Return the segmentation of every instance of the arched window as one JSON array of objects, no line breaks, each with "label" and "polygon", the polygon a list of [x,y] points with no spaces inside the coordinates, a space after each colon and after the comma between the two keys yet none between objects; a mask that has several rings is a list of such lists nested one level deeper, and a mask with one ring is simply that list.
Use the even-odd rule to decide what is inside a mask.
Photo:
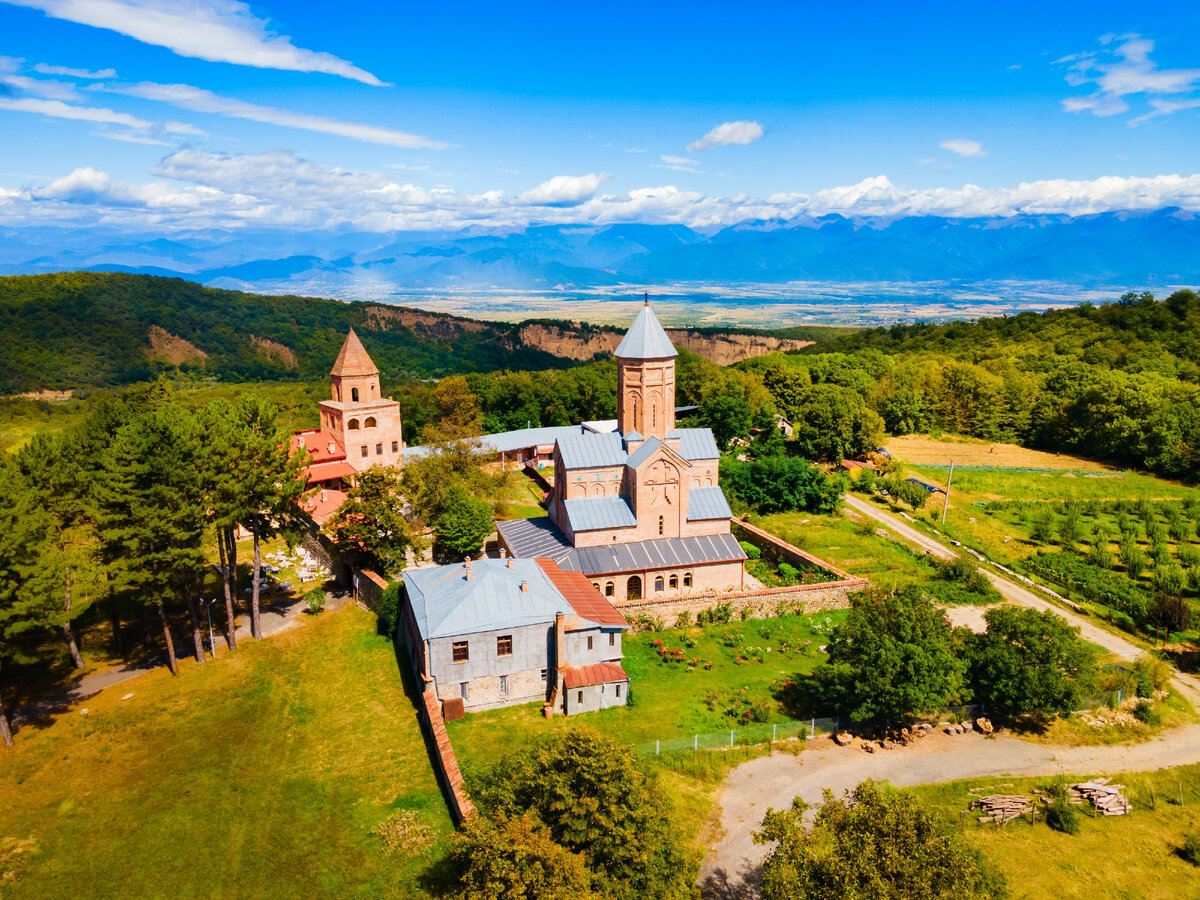
[{"label": "arched window", "polygon": [[654,587],[655,592],[662,592],[664,589],[664,578],[660,575],[655,578]]},{"label": "arched window", "polygon": [[597,581],[597,583],[593,583],[593,585],[598,592],[600,591],[600,585]]},{"label": "arched window", "polygon": [[615,587],[614,583],[610,581],[605,584],[604,593],[606,597],[613,597],[615,594]]},{"label": "arched window", "polygon": [[679,581],[678,580],[678,575],[672,574],[669,578],[669,587],[673,590],[678,588]]},{"label": "arched window", "polygon": [[351,388],[352,402],[359,402],[359,391],[357,387]]},{"label": "arched window", "polygon": [[665,523],[664,516],[660,515],[658,518],[658,532],[659,536],[664,536],[664,525]]},{"label": "arched window", "polygon": [[627,599],[632,600],[638,600],[642,598],[642,582],[640,576],[634,575],[627,580]]},{"label": "arched window", "polygon": [[351,418],[348,422],[347,426],[349,430],[358,430],[360,426],[359,420]]},{"label": "arched window", "polygon": [[368,417],[364,422],[364,428],[375,428],[377,423],[375,417]]},{"label": "arched window", "polygon": [[692,573],[688,572],[683,575],[683,586],[686,588],[690,588],[693,582],[692,579]]},{"label": "arched window", "polygon": [[598,482],[594,484],[593,493],[594,496],[599,497],[603,496],[604,491],[604,487],[603,483]]}]

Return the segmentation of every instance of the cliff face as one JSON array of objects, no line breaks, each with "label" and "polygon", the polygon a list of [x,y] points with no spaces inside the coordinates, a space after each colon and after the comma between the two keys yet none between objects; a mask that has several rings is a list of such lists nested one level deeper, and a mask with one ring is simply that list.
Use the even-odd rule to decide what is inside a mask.
[{"label": "cliff face", "polygon": [[458,317],[442,316],[406,308],[381,305],[368,308],[367,315],[370,327],[380,330],[385,330],[394,325],[411,329],[414,333],[427,335],[435,338],[448,339],[467,332],[475,333],[482,332],[492,327],[487,323]]},{"label": "cliff face", "polygon": [[[744,359],[778,351],[796,350],[807,346],[813,342],[781,338],[769,335],[727,334],[703,334],[692,330],[668,329],[667,333],[675,346],[704,357],[720,365],[730,365]],[[616,349],[623,335],[616,332],[582,329],[567,329],[557,326],[538,324],[520,326],[518,337],[524,345],[558,356],[578,360],[588,360],[598,354],[609,355]]]}]

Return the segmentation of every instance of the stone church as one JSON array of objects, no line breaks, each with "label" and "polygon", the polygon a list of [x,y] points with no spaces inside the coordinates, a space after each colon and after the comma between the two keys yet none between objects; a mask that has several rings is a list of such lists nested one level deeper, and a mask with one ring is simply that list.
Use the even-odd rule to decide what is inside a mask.
[{"label": "stone church", "polygon": [[616,604],[653,602],[706,591],[742,589],[745,554],[730,532],[731,511],[718,482],[719,452],[710,428],[676,428],[675,383],[676,351],[647,301],[615,352],[618,365],[618,416],[615,432],[564,428],[553,445],[554,485],[547,499],[547,517],[497,522],[501,546],[516,557],[551,558],[565,570],[583,572],[603,595]]}]

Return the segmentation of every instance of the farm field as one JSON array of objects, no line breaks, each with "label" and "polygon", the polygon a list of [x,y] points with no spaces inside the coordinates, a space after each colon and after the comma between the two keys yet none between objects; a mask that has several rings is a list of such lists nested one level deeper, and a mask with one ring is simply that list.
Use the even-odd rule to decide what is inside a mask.
[{"label": "farm field", "polygon": [[[616,739],[637,744],[729,730],[750,723],[725,714],[732,708],[740,712],[754,704],[761,710],[762,722],[786,721],[781,704],[772,697],[771,685],[795,674],[809,674],[826,656],[820,649],[830,628],[844,620],[844,611],[810,616],[798,615],[626,634],[623,665],[630,677],[632,705],[577,717],[544,719],[539,703],[468,714],[465,720],[446,724],[460,762],[466,767],[489,764],[508,748],[557,729],[591,725]],[[683,652],[681,662],[667,662],[658,651],[657,640],[666,648]]]},{"label": "farm field", "polygon": [[915,465],[949,465],[952,459],[956,465],[967,465],[1105,471],[1111,467],[1078,457],[1031,449],[1012,444],[985,441],[957,436],[936,437],[919,435],[906,435],[887,439],[886,446],[893,458]]},{"label": "farm field", "polygon": [[[1041,821],[1034,825],[1015,821],[1001,828],[980,826],[969,812],[964,837],[1007,876],[1012,900],[1038,900],[1049,897],[1085,900],[1163,900],[1200,896],[1200,870],[1176,855],[1185,834],[1196,831],[1200,822],[1200,765],[1145,773],[1122,773],[1112,780],[1125,785],[1134,809],[1129,816],[1092,818],[1082,807],[1079,834],[1069,835],[1053,831]],[[937,808],[949,821],[959,825],[961,812],[967,809],[973,788],[978,793],[1026,794],[1055,780],[1050,778],[1014,778],[1001,776],[908,789],[922,800]],[[1063,779],[1074,783],[1091,776],[1063,774]],[[1184,794],[1184,806],[1177,803],[1180,784]],[[1154,809],[1150,808],[1151,788],[1155,795]]]},{"label": "farm field", "polygon": [[[0,771],[0,792],[8,799],[0,831],[0,872],[6,897],[292,896],[315,893],[353,897],[422,897],[415,878],[440,854],[442,837],[452,826],[426,755],[415,708],[402,682],[390,640],[375,634],[375,617],[353,606],[325,614],[261,643],[250,642],[204,666],[183,661],[178,679],[159,669],[128,682],[133,698],[123,702],[124,686],[86,700],[87,717],[75,709],[39,726],[22,728]],[[395,810],[410,810],[426,832],[422,851],[385,857],[371,829]]]}]

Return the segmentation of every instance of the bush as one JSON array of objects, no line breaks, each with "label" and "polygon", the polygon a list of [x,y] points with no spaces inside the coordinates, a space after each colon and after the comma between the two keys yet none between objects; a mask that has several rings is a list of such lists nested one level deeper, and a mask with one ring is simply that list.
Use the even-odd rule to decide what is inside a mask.
[{"label": "bush", "polygon": [[731,603],[727,602],[722,602],[708,609],[700,611],[697,615],[696,620],[698,625],[717,624],[724,624],[731,621],[733,612]]},{"label": "bush", "polygon": [[934,560],[938,578],[947,581],[959,584],[970,593],[978,595],[986,600],[997,600],[1001,599],[998,591],[979,567],[963,555],[949,560]]},{"label": "bush", "polygon": [[785,584],[790,585],[796,584],[800,577],[800,571],[795,567],[787,563],[780,563],[778,567],[778,571],[781,578]]},{"label": "bush", "polygon": [[310,614],[316,615],[322,612],[326,601],[326,596],[324,590],[319,587],[315,587],[308,592],[305,596],[305,600]]},{"label": "bush", "polygon": [[1194,866],[1200,867],[1200,833],[1192,833],[1185,836],[1179,855],[1186,861],[1190,863]]},{"label": "bush", "polygon": [[691,615],[690,611],[684,610],[677,615],[674,625],[674,627],[679,628],[688,627],[691,623]]},{"label": "bush", "polygon": [[1162,660],[1145,652],[1137,658],[1132,668],[1137,685],[1138,696],[1149,697],[1155,691],[1166,689],[1170,683],[1172,670],[1169,665]]},{"label": "bush", "polygon": [[1160,725],[1162,721],[1161,715],[1154,707],[1152,703],[1148,700],[1143,699],[1139,701],[1132,711],[1132,713],[1136,719],[1144,724],[1155,726]]},{"label": "bush", "polygon": [[745,463],[728,456],[721,459],[719,471],[721,481],[728,497],[738,499],[759,513],[767,513],[799,511],[821,514],[833,514],[839,509],[843,485],[841,479],[832,477],[808,461],[799,457],[770,456]]},{"label": "bush", "polygon": [[392,635],[397,627],[401,602],[402,582],[393,580],[384,590],[378,616],[379,628],[382,634]]},{"label": "bush", "polygon": [[1077,834],[1079,830],[1079,813],[1064,797],[1060,797],[1046,809],[1046,821],[1050,828],[1063,833],[1073,835]]},{"label": "bush", "polygon": [[738,541],[739,545],[746,554],[749,559],[754,560],[760,559],[762,554],[760,548],[753,544],[747,541]]}]

